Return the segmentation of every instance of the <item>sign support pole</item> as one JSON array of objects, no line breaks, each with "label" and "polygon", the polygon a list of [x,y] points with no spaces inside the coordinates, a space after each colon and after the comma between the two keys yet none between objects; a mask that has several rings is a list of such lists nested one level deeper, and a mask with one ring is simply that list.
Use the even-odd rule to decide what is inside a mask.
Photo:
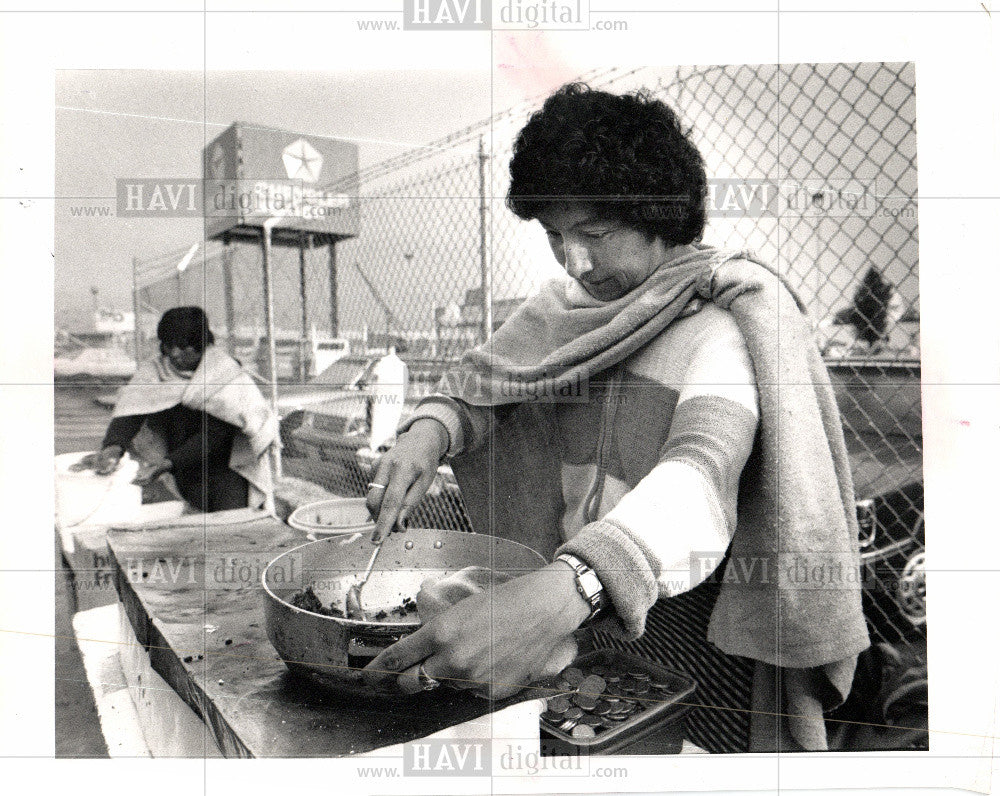
[{"label": "sign support pole", "polygon": [[[274,314],[273,291],[273,280],[271,264],[271,229],[278,219],[273,217],[267,219],[262,226],[262,261],[266,332],[268,349],[270,400],[271,408],[277,417],[278,411],[277,366]],[[272,463],[275,480],[282,478],[282,465],[279,446],[271,446],[271,453]]]},{"label": "sign support pole", "polygon": [[227,333],[227,348],[230,355],[235,357],[236,349],[235,313],[234,309],[232,268],[233,254],[233,246],[228,235],[223,238],[222,265],[222,271],[224,287],[224,304]]},{"label": "sign support pole", "polygon": [[312,235],[306,235],[300,231],[299,240],[299,285],[301,320],[301,333],[299,350],[298,374],[300,383],[304,383],[309,376],[309,332],[307,298],[306,277],[306,248],[312,249]]}]

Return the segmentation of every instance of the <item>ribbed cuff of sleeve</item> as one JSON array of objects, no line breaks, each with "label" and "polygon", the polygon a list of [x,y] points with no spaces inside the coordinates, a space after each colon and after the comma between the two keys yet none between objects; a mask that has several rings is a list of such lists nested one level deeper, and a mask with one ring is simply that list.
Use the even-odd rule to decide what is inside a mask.
[{"label": "ribbed cuff of sleeve", "polygon": [[577,556],[589,565],[598,576],[616,613],[623,633],[615,633],[631,640],[638,639],[644,632],[646,615],[658,597],[658,580],[661,563],[656,555],[638,538],[625,527],[605,520],[599,520],[585,526],[577,535],[557,549],[556,554],[569,553]]},{"label": "ribbed cuff of sleeve", "polygon": [[453,400],[444,396],[435,396],[424,398],[417,406],[413,414],[406,419],[397,429],[397,434],[401,434],[408,430],[417,420],[428,418],[436,420],[444,426],[448,435],[448,446],[445,456],[453,456],[462,451],[464,444],[464,436],[460,411]]}]

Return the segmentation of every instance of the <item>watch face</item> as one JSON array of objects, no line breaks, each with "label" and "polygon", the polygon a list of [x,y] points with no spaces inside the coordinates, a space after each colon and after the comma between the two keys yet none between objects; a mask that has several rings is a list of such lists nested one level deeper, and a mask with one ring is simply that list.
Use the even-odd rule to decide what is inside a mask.
[{"label": "watch face", "polygon": [[598,577],[593,571],[588,569],[582,573],[578,574],[578,579],[581,584],[590,594],[594,594],[602,590],[603,588]]}]

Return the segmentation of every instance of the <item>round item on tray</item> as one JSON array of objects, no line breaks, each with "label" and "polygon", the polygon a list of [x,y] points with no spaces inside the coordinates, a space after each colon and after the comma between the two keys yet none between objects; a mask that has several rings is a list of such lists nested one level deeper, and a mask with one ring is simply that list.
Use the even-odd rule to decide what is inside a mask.
[{"label": "round item on tray", "polygon": [[574,738],[581,739],[593,738],[601,734],[630,723],[658,705],[674,691],[670,683],[662,682],[652,675],[631,665],[628,669],[616,669],[612,664],[587,667],[576,664],[560,672],[557,688],[571,692],[551,697],[546,702],[547,709],[541,715],[542,724],[569,734]]},{"label": "round item on tray", "polygon": [[595,675],[589,675],[582,680],[577,689],[583,693],[598,695],[604,692],[606,688],[606,682],[602,677]]},{"label": "round item on tray", "polygon": [[569,699],[563,696],[559,696],[553,698],[548,701],[548,707],[549,711],[559,714],[565,713],[571,706]]},{"label": "round item on tray", "polygon": [[581,683],[584,678],[584,674],[578,669],[574,667],[569,667],[562,672],[562,676],[569,684],[575,688]]}]

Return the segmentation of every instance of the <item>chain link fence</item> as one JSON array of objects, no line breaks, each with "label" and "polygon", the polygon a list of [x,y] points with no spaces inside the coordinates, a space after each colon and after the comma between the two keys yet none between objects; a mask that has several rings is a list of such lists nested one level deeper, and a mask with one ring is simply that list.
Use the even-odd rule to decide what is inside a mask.
[{"label": "chain link fence", "polygon": [[[870,63],[619,70],[583,76],[590,85],[617,92],[646,88],[681,113],[706,161],[711,187],[707,244],[751,249],[781,268],[807,301],[840,402],[859,500],[863,561],[874,587],[865,592],[866,608],[877,639],[908,640],[923,636],[923,502],[921,453],[916,175],[915,78],[913,64]],[[559,270],[538,225],[520,222],[504,206],[512,142],[538,99],[361,172],[359,235],[320,248],[304,237],[299,247],[274,247],[272,257],[275,356],[283,440],[282,473],[317,483],[336,495],[361,496],[370,474],[373,415],[383,412],[402,417],[461,353],[477,343]],[[202,303],[231,352],[269,383],[270,373],[261,248],[250,243],[207,243],[178,271],[184,251],[136,263],[137,350],[149,340],[160,312],[178,303]],[[436,527],[469,528],[458,487],[444,467],[414,521]],[[373,400],[373,366],[392,344],[410,369],[405,402]]]}]

